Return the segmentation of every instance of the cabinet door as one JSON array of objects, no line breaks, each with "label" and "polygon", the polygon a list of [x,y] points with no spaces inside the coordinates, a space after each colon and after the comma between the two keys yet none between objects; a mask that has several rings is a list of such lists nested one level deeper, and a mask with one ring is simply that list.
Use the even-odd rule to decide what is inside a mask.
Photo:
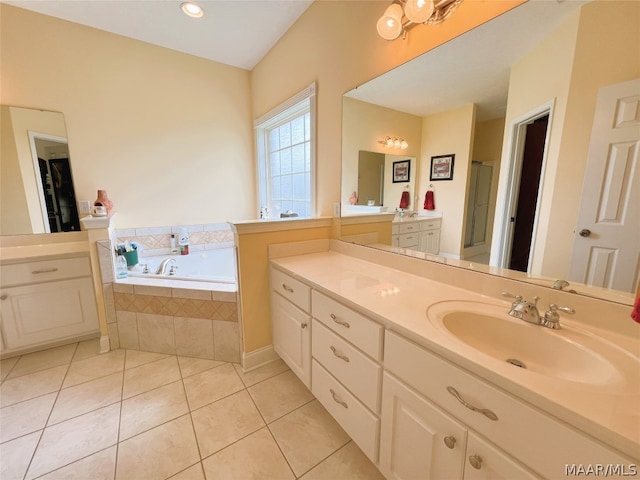
[{"label": "cabinet door", "polygon": [[381,427],[380,468],[387,479],[407,480],[442,479],[452,480],[462,478],[464,455],[466,443],[466,428],[433,404],[387,373],[385,373],[383,379],[382,422]]},{"label": "cabinet door", "polygon": [[273,346],[276,352],[307,387],[311,388],[311,333],[311,317],[275,292],[271,294],[272,307]]},{"label": "cabinet door", "polygon": [[420,240],[420,251],[427,253],[434,254],[438,254],[439,250],[439,246],[440,230],[438,229],[426,231],[421,233]]},{"label": "cabinet door", "polygon": [[507,480],[515,479],[524,480],[542,478],[537,476],[522,466],[506,453],[484,440],[473,432],[469,432],[465,465],[464,470],[464,480],[498,480],[502,479]]},{"label": "cabinet door", "polygon": [[1,304],[3,338],[4,346],[9,350],[48,343],[52,341],[98,332],[99,328],[95,298],[91,281],[86,278],[14,287],[3,290]]}]

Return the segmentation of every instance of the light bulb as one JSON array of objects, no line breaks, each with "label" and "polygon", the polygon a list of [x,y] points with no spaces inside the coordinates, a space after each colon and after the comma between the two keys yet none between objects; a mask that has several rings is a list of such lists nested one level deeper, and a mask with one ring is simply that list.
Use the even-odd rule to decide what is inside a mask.
[{"label": "light bulb", "polygon": [[404,13],[409,20],[414,23],[424,23],[430,18],[434,10],[434,4],[433,0],[407,0]]},{"label": "light bulb", "polygon": [[397,149],[401,148],[401,143],[399,139],[397,138],[395,138],[393,144],[394,142],[394,148],[398,148]]},{"label": "light bulb", "polygon": [[383,16],[377,21],[377,30],[380,36],[387,40],[394,40],[402,33],[402,7],[397,4],[391,4],[386,10]]},{"label": "light bulb", "polygon": [[387,137],[385,143],[388,148],[393,148],[394,144],[393,138],[392,140],[391,137]]},{"label": "light bulb", "polygon": [[400,144],[400,148],[404,150],[408,148],[408,143],[403,139],[402,139]]},{"label": "light bulb", "polygon": [[183,2],[180,6],[183,12],[187,15],[191,17],[198,18],[203,16],[204,12],[202,8],[198,5],[194,3],[190,2]]}]

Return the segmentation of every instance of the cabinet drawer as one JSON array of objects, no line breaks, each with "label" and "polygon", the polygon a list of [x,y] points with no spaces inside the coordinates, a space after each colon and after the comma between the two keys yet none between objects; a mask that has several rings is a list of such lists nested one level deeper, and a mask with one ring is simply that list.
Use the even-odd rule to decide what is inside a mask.
[{"label": "cabinet drawer", "polygon": [[434,219],[432,220],[424,221],[422,226],[422,230],[424,231],[429,230],[435,230],[440,228],[441,226],[441,219]]},{"label": "cabinet drawer", "polygon": [[[494,442],[500,447],[545,477],[554,478],[564,476],[565,464],[630,464],[629,460],[584,435],[468,373],[417,345],[392,332],[387,332],[385,336],[385,367],[419,392],[458,418],[467,425]],[[492,420],[481,413],[467,408],[448,391],[446,387],[453,387],[465,401],[479,408],[488,409],[495,413],[497,420]]]},{"label": "cabinet drawer", "polygon": [[271,270],[271,281],[272,289],[280,294],[306,312],[310,312],[310,287],[283,272],[272,267]]},{"label": "cabinet drawer", "polygon": [[312,293],[312,313],[315,318],[376,360],[381,360],[381,355],[383,332],[383,327],[375,322],[326,296],[314,290]]},{"label": "cabinet drawer", "polygon": [[312,392],[327,410],[354,441],[373,462],[377,464],[379,432],[379,418],[373,414],[350,393],[315,360],[312,360]]},{"label": "cabinet drawer", "polygon": [[403,223],[399,224],[399,233],[402,234],[408,233],[419,232],[421,228],[421,222],[417,222],[407,223]]},{"label": "cabinet drawer", "polygon": [[414,234],[407,234],[398,236],[398,246],[404,248],[417,247],[419,244],[420,233],[416,233]]},{"label": "cabinet drawer", "polygon": [[64,279],[91,276],[91,271],[90,262],[88,257],[77,257],[65,259],[40,261],[8,265],[4,265],[0,268],[1,272],[1,283],[3,287],[60,280]]},{"label": "cabinet drawer", "polygon": [[381,366],[370,359],[330,330],[317,320],[313,320],[312,351],[313,357],[319,362],[363,403],[374,412],[379,413],[379,389],[381,373]]}]

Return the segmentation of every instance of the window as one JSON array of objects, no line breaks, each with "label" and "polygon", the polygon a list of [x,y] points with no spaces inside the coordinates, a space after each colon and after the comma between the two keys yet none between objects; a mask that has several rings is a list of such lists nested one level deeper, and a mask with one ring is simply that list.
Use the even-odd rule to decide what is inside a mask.
[{"label": "window", "polygon": [[315,83],[255,121],[257,146],[259,209],[268,208],[270,218],[280,218],[281,214],[295,213],[300,217],[310,217],[315,215],[315,92],[316,88]]}]

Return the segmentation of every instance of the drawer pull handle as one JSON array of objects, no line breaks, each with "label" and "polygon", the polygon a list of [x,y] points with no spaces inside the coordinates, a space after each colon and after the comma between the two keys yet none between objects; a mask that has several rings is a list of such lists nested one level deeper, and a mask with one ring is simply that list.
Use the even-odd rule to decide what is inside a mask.
[{"label": "drawer pull handle", "polygon": [[447,386],[447,391],[451,394],[462,404],[467,408],[473,411],[480,413],[484,415],[488,418],[493,421],[497,421],[498,419],[497,415],[491,410],[477,407],[465,401],[455,388],[451,386]]},{"label": "drawer pull handle", "polygon": [[286,291],[290,293],[294,293],[294,289],[287,285],[283,283],[282,286],[282,288]]},{"label": "drawer pull handle", "polygon": [[340,359],[348,363],[350,362],[349,357],[343,354],[339,353],[335,347],[334,346],[330,346],[330,348],[334,355],[335,356]]},{"label": "drawer pull handle", "polygon": [[478,455],[473,455],[468,458],[469,462],[473,468],[477,469],[481,469],[482,465],[482,458]]},{"label": "drawer pull handle", "polygon": [[306,322],[302,322],[304,323],[301,323],[301,328],[303,329],[307,327],[307,323]]},{"label": "drawer pull handle", "polygon": [[6,300],[8,298],[8,294],[3,294],[0,296],[0,300]]},{"label": "drawer pull handle", "polygon": [[331,312],[330,316],[334,322],[345,327],[346,328],[350,328],[350,324],[348,322],[338,319],[336,315],[332,313]]},{"label": "drawer pull handle", "polygon": [[348,409],[348,404],[338,398],[334,390],[330,388],[330,392],[334,401],[343,407]]},{"label": "drawer pull handle", "polygon": [[455,447],[456,441],[455,437],[451,436],[448,436],[444,437],[444,442],[446,446],[450,449],[456,448]]},{"label": "drawer pull handle", "polygon": [[39,274],[50,273],[54,273],[58,271],[58,268],[52,268],[48,269],[38,270],[32,271],[32,274]]}]

